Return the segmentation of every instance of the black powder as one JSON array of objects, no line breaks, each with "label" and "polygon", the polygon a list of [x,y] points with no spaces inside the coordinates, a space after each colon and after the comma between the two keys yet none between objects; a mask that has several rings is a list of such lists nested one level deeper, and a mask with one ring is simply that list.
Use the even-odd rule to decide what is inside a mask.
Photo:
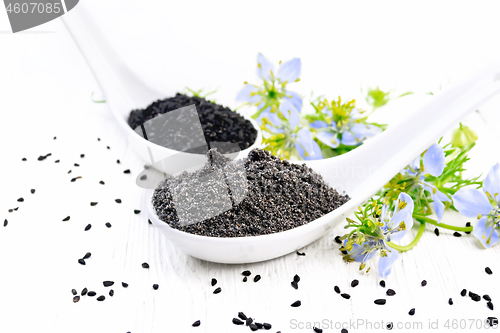
[{"label": "black powder", "polygon": [[[160,183],[153,195],[152,202],[159,218],[174,228],[189,233],[213,237],[239,237],[269,234],[292,229],[308,223],[334,210],[349,200],[348,195],[341,195],[323,181],[322,177],[306,166],[283,161],[260,149],[253,149],[245,159],[231,161],[213,149],[206,154],[209,161],[202,169],[192,173],[184,172],[177,176],[169,177]],[[186,198],[180,205],[174,203],[172,191],[179,197]],[[231,201],[226,211],[219,209],[227,204],[229,194]],[[183,217],[182,222],[178,216],[178,210]],[[211,213],[213,217],[204,218]],[[184,221],[202,221],[193,223]]]}]

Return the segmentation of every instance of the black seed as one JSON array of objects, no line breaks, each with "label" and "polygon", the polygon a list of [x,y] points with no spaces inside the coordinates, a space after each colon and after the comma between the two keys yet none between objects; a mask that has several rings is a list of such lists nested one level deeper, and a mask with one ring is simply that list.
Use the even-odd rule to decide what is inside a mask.
[{"label": "black seed", "polygon": [[83,158],[85,157],[85,154],[81,154],[80,157]]},{"label": "black seed", "polygon": [[350,295],[346,293],[342,293],[341,296],[346,299],[350,299]]},{"label": "black seed", "polygon": [[247,282],[247,276],[244,276],[243,281],[243,282]]},{"label": "black seed", "polygon": [[413,309],[410,309],[409,314],[411,316],[413,316],[415,313],[415,308],[411,308]]},{"label": "black seed", "polygon": [[80,296],[74,296],[73,299],[74,304],[75,303],[79,302],[80,298]]},{"label": "black seed", "polygon": [[[466,225],[466,227],[471,227],[471,222],[467,222]],[[468,231],[464,233],[469,234],[472,232]]]},{"label": "black seed", "polygon": [[61,221],[69,221],[70,220],[70,216],[68,216]]},{"label": "black seed", "polygon": [[71,170],[70,170],[66,173],[69,174],[73,171]]},{"label": "black seed", "polygon": [[490,301],[487,302],[487,307],[491,310],[495,309],[494,308],[493,303]]},{"label": "black seed", "polygon": [[117,203],[121,203],[123,201],[120,199],[115,199],[116,204]]},{"label": "black seed", "polygon": [[90,291],[86,294],[91,297],[96,296],[96,292],[92,291]]},{"label": "black seed", "polygon": [[195,321],[192,325],[193,327],[197,327],[200,326],[201,323],[200,320]]},{"label": "black seed", "polygon": [[297,253],[296,251],[297,255],[301,256],[305,256],[306,254],[303,252],[301,252],[297,251]]},{"label": "black seed", "polygon": [[314,332],[318,333],[322,333],[324,331],[322,329],[315,327],[313,327]]},{"label": "black seed", "polygon": [[473,300],[477,302],[479,302],[481,300],[481,296],[480,296],[476,294],[475,294],[470,298]]},{"label": "black seed", "polygon": [[81,291],[81,295],[84,296],[87,294],[88,290],[89,289],[85,288]]},{"label": "black seed", "polygon": [[22,158],[22,161],[27,161],[27,159],[26,158]]},{"label": "black seed", "polygon": [[91,253],[89,252],[88,252],[84,255],[83,259],[87,259],[91,257]]},{"label": "black seed", "polygon": [[80,263],[82,265],[86,265],[86,263],[84,259],[78,259],[78,263]]},{"label": "black seed", "polygon": [[386,300],[384,299],[378,299],[373,302],[378,305],[382,305],[386,304]]},{"label": "black seed", "polygon": [[76,289],[72,289],[72,293],[73,295],[77,295],[77,293]]},{"label": "black seed", "polygon": [[123,171],[123,173],[128,174],[132,173],[131,172],[130,169],[127,169]]},{"label": "black seed", "polygon": [[92,224],[88,224],[85,228],[84,230],[86,231],[90,230],[92,226],[90,225]]},{"label": "black seed", "polygon": [[463,289],[460,294],[461,294],[462,297],[466,296],[467,292],[467,290],[465,289]]},{"label": "black seed", "polygon": [[335,238],[335,242],[339,244],[342,244],[342,239],[341,241],[340,236],[336,236]]},{"label": "black seed", "polygon": [[341,292],[339,287],[337,286],[335,286],[334,289],[336,293],[340,294],[340,292]]},{"label": "black seed", "polygon": [[148,222],[151,226],[152,223],[150,219],[148,219]]},{"label": "black seed", "polygon": [[348,333],[348,330],[344,328],[341,330],[341,333]]},{"label": "black seed", "polygon": [[5,219],[3,225],[5,228],[8,224],[8,220],[6,219]]},{"label": "black seed", "polygon": [[388,330],[392,330],[393,328],[393,323],[391,322],[386,325],[386,326]]},{"label": "black seed", "polygon": [[360,282],[356,279],[354,279],[351,283],[351,287],[353,287],[353,288],[357,286],[359,283]]},{"label": "black seed", "polygon": [[263,323],[263,325],[264,329],[268,330],[272,328],[272,325],[268,323]]},{"label": "black seed", "polygon": [[24,202],[24,198],[20,197],[22,198],[17,199],[18,202]]},{"label": "black seed", "polygon": [[498,319],[495,317],[488,317],[486,321],[487,321],[487,322],[490,326],[491,327],[498,325]]},{"label": "black seed", "polygon": [[397,293],[392,289],[387,289],[386,294],[389,296],[393,296]]},{"label": "black seed", "polygon": [[488,267],[486,267],[485,270],[486,273],[490,275],[492,274],[492,270]]},{"label": "black seed", "polygon": [[462,236],[459,232],[455,232],[454,231],[453,236],[457,237],[461,237]]},{"label": "black seed", "polygon": [[421,283],[421,286],[426,286],[427,285],[427,281],[425,280],[424,279]]},{"label": "black seed", "polygon": [[38,161],[42,161],[46,159],[48,156],[51,156],[51,153],[48,154],[44,156],[42,155],[38,157]]},{"label": "black seed", "polygon": [[255,324],[251,323],[253,324],[249,324],[249,326],[251,330],[251,331],[255,331],[259,329],[258,328]]},{"label": "black seed", "polygon": [[300,280],[300,277],[296,274],[293,279],[293,281],[297,282],[297,284]]},{"label": "black seed", "polygon": [[102,185],[106,184],[105,183],[105,182],[101,180],[101,181],[98,182]]},{"label": "black seed", "polygon": [[468,296],[471,297],[477,296],[477,294],[473,293],[475,292],[469,291]]},{"label": "black seed", "polygon": [[159,286],[158,284],[153,284],[153,288],[154,290],[158,290]]},{"label": "black seed", "polygon": [[248,270],[246,270],[242,272],[242,275],[246,276],[250,276],[251,274],[252,273]]},{"label": "black seed", "polygon": [[104,288],[105,287],[109,287],[113,285],[114,283],[114,281],[103,281]]},{"label": "black seed", "polygon": [[435,228],[434,231],[435,235],[438,236],[440,235],[439,229],[437,228]]},{"label": "black seed", "polygon": [[452,298],[449,298],[448,303],[449,305],[453,305],[453,301]]},{"label": "black seed", "polygon": [[116,161],[118,165],[119,164],[121,163],[119,159]]},{"label": "black seed", "polygon": [[296,281],[292,281],[291,284],[294,289],[298,289],[298,285]]},{"label": "black seed", "polygon": [[248,317],[242,312],[238,312],[238,317],[243,320],[247,320]]},{"label": "black seed", "polygon": [[386,284],[384,280],[381,280],[379,283],[380,286],[384,288],[386,287]]},{"label": "black seed", "polygon": [[29,190],[31,191],[31,194],[34,194],[36,190],[34,189]]},{"label": "black seed", "polygon": [[97,205],[99,203],[97,202],[91,202],[90,205],[93,206]]},{"label": "black seed", "polygon": [[109,292],[109,296],[113,297],[114,295],[114,291],[112,288]]},{"label": "black seed", "polygon": [[56,160],[55,163],[59,163],[60,161],[61,160]]},{"label": "black seed", "polygon": [[214,278],[212,278],[211,281],[211,286],[215,286],[217,284],[217,280]]},{"label": "black seed", "polygon": [[248,326],[253,323],[253,319],[249,317],[250,318],[248,318],[245,320],[246,324],[246,326]]},{"label": "black seed", "polygon": [[261,278],[261,276],[260,275],[256,275],[254,278],[254,282],[258,282]]},{"label": "black seed", "polygon": [[238,325],[243,325],[244,323],[244,322],[237,318],[233,318],[232,320],[233,324]]},{"label": "black seed", "polygon": [[105,300],[105,296],[102,295],[98,297],[97,300],[98,301],[104,301]]},{"label": "black seed", "polygon": [[142,268],[149,269],[150,267],[148,263],[145,262],[141,264]]},{"label": "black seed", "polygon": [[80,165],[76,163],[74,163],[75,168],[76,167],[79,167]]},{"label": "black seed", "polygon": [[127,288],[128,287],[128,283],[122,282],[122,287]]},{"label": "black seed", "polygon": [[262,329],[263,327],[264,326],[260,323],[256,322],[254,324],[256,325],[258,329]]},{"label": "black seed", "polygon": [[142,210],[134,210],[134,214],[139,214],[141,211]]},{"label": "black seed", "polygon": [[484,296],[483,294],[483,299],[487,301],[491,301],[491,299],[489,295],[485,294]]},{"label": "black seed", "polygon": [[299,300],[296,301],[290,305],[293,307],[299,307],[301,305],[301,301]]},{"label": "black seed", "polygon": [[72,177],[71,182],[75,182],[77,179],[81,179],[83,177],[79,176],[74,178],[73,179]]},{"label": "black seed", "polygon": [[221,288],[219,287],[215,289],[213,293],[215,294],[219,294],[221,292]]},{"label": "black seed", "polygon": [[147,179],[147,175],[142,175],[140,178],[140,180],[146,180]]},{"label": "black seed", "polygon": [[111,223],[107,222],[106,224],[105,222],[105,226],[108,228],[111,228],[112,224],[111,226]]}]

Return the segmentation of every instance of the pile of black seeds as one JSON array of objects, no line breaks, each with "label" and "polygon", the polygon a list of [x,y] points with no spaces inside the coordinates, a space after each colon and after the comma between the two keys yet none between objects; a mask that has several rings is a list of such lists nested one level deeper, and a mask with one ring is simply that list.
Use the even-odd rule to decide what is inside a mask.
[{"label": "pile of black seeds", "polygon": [[[211,102],[199,97],[190,97],[179,93],[175,96],[154,102],[145,109],[131,111],[128,121],[129,126],[133,129],[135,129],[147,121],[167,112],[176,110],[180,108],[194,104],[196,106],[201,124],[205,137],[208,142],[228,142],[237,144],[241,150],[248,148],[255,142],[257,136],[257,132],[250,121],[246,120],[242,116],[228,108]],[[171,147],[174,140],[181,140],[186,144],[191,141],[189,134],[180,137],[175,128],[168,128],[168,126],[159,128],[160,124],[153,124],[155,125],[147,131],[148,140],[165,147]],[[230,150],[224,153],[234,152]]]},{"label": "pile of black seeds", "polygon": [[[316,219],[339,207],[350,199],[347,195],[341,195],[323,181],[322,177],[306,166],[294,164],[282,160],[261,149],[253,149],[246,159],[231,161],[212,148],[207,155],[208,161],[203,168],[193,173],[184,172],[176,177],[169,177],[159,184],[153,195],[152,202],[159,218],[174,228],[189,233],[213,237],[239,237],[269,234],[283,231],[298,227]],[[191,224],[181,223],[177,213],[173,192],[185,199],[181,206],[183,216],[196,211],[205,212],[227,204],[227,196],[231,197],[233,203],[232,208],[204,220],[193,217],[193,221],[202,221]],[[241,201],[240,193],[234,193],[242,181],[242,172],[246,174],[247,193]],[[210,174],[222,174],[221,178],[214,177],[209,181],[200,181]],[[188,197],[181,194],[190,192]],[[228,182],[235,186],[227,186]],[[229,173],[222,170],[232,170]],[[190,191],[184,189],[190,186]],[[200,198],[210,198],[204,201]]]}]

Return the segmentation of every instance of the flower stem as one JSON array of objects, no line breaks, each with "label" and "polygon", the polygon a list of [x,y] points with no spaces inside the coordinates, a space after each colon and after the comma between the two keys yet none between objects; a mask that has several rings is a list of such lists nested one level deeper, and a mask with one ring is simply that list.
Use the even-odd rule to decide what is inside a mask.
[{"label": "flower stem", "polygon": [[425,221],[421,222],[421,223],[419,228],[417,234],[414,239],[410,244],[403,246],[395,244],[391,242],[386,243],[390,246],[390,247],[397,250],[401,252],[405,252],[412,249],[419,241],[422,236],[425,229]]},{"label": "flower stem", "polygon": [[454,226],[442,223],[438,223],[436,220],[432,219],[420,214],[414,212],[413,217],[422,223],[427,222],[434,225],[447,229],[456,231],[471,232],[473,229],[473,227],[462,227]]}]

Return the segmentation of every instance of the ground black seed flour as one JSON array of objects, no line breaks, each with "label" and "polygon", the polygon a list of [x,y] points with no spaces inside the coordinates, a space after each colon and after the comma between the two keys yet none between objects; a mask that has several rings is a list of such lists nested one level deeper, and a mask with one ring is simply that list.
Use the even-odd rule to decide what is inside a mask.
[{"label": "ground black seed flour", "polygon": [[304,165],[293,164],[282,160],[261,149],[253,149],[245,159],[231,161],[214,149],[206,153],[209,161],[202,169],[192,173],[184,172],[177,176],[169,177],[160,183],[154,192],[152,202],[159,218],[174,228],[189,233],[213,237],[239,237],[269,234],[288,230],[308,223],[334,210],[349,200],[348,195],[342,195],[325,183],[320,175]]}]

